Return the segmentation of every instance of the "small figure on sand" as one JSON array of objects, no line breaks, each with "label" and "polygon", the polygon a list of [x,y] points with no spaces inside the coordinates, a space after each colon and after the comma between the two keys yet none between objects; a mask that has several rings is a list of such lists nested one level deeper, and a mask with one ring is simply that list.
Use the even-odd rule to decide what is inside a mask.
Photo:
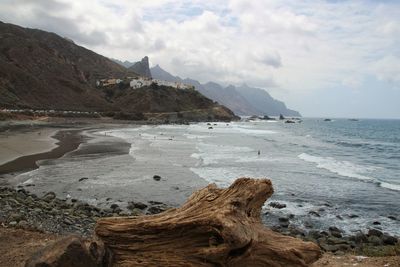
[{"label": "small figure on sand", "polygon": [[260,150],[258,150],[258,157],[260,154]]}]

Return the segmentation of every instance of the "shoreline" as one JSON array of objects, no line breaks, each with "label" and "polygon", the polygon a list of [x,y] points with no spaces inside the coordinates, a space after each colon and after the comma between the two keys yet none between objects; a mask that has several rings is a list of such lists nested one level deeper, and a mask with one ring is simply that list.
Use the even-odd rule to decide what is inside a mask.
[{"label": "shoreline", "polygon": [[54,143],[55,147],[48,151],[30,154],[18,157],[1,165],[0,166],[0,175],[9,175],[13,173],[19,173],[36,169],[40,166],[36,163],[40,160],[55,159],[61,157],[69,152],[73,151],[78,148],[83,141],[83,135],[81,135],[82,129],[72,130],[54,130],[54,134],[50,137],[58,140]]},{"label": "shoreline", "polygon": [[[96,219],[107,216],[130,216],[148,214],[154,214],[164,210],[171,206],[168,201],[160,202],[168,193],[172,199],[183,187],[169,189],[173,182],[172,177],[161,175],[161,181],[155,181],[152,175],[161,173],[151,170],[144,170],[149,174],[145,181],[147,187],[157,187],[162,188],[156,190],[160,195],[149,194],[153,191],[133,186],[131,192],[132,197],[128,205],[131,209],[127,208],[125,201],[121,201],[116,193],[109,193],[104,200],[103,204],[90,205],[91,201],[86,201],[82,196],[90,194],[90,188],[99,181],[96,175],[79,176],[72,174],[73,179],[69,180],[77,190],[82,189],[81,193],[68,197],[59,184],[59,191],[39,184],[34,187],[29,187],[30,193],[26,189],[26,185],[17,187],[17,190],[10,189],[6,194],[0,193],[0,222],[9,227],[24,228],[59,234],[75,233],[81,235],[91,235]],[[279,218],[280,226],[268,224],[270,228],[281,233],[317,243],[325,250],[340,255],[344,253],[355,253],[358,248],[366,251],[358,250],[369,255],[378,255],[382,253],[395,253],[397,248],[400,254],[398,241],[396,247],[385,243],[395,243],[395,239],[379,230],[368,233],[368,229],[360,229],[360,234],[346,235],[335,229],[323,231],[319,230],[304,232],[290,225],[291,217],[284,221]],[[118,157],[118,162],[129,154],[129,143],[118,137],[98,134],[98,132],[105,132],[114,128],[123,128],[123,125],[87,125],[74,129],[57,128],[59,133],[73,131],[73,134],[64,135],[69,138],[85,135],[88,139],[83,140],[72,153],[66,152],[62,156],[68,154],[65,160],[101,160],[100,165],[109,163],[108,157]],[[170,142],[175,145],[177,140],[172,141],[165,137],[166,140],[160,141],[163,145]],[[139,197],[140,193],[147,196],[144,201]],[[16,211],[22,209],[23,219]],[[149,150],[149,145],[145,142],[143,148]],[[139,140],[135,138],[135,144],[138,145]],[[54,165],[46,163],[51,169]],[[145,209],[140,209],[143,205],[147,205]],[[39,153],[30,156],[40,155],[44,153]],[[19,203],[14,207],[15,200]],[[150,156],[154,157],[154,153],[150,153]],[[41,185],[43,191],[38,190]],[[49,175],[49,179],[55,178]],[[126,164],[124,160],[121,165]],[[99,199],[103,201],[103,196]]]}]

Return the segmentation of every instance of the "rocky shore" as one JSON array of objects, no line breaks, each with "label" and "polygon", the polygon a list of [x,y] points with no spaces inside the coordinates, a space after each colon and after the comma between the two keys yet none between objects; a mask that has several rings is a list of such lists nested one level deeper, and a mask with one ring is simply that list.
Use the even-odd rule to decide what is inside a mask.
[{"label": "rocky shore", "polygon": [[[77,234],[83,236],[90,236],[93,232],[96,220],[103,217],[128,216],[134,216],[146,214],[156,214],[168,209],[169,207],[164,203],[153,201],[146,203],[130,201],[125,209],[114,203],[109,205],[110,207],[102,209],[74,199],[58,199],[55,193],[49,192],[43,196],[39,197],[21,188],[14,189],[3,186],[0,190],[0,223],[5,227],[17,228],[64,235],[67,234]],[[340,255],[351,252],[359,255],[376,256],[391,256],[400,255],[400,243],[397,237],[392,236],[377,229],[368,229],[361,231],[354,235],[347,235],[340,229],[334,226],[330,227],[327,231],[319,231],[315,230],[305,231],[292,226],[290,223],[291,218],[282,218],[279,219],[279,225],[269,226],[274,230],[283,234],[288,235],[317,243],[324,251]]]},{"label": "rocky shore", "polygon": [[145,214],[154,214],[159,213],[169,208],[168,206],[161,202],[149,201],[149,203],[133,202],[128,203],[127,209],[123,210],[116,204],[111,204],[109,208],[102,209],[74,199],[63,199],[57,198],[55,193],[49,192],[41,197],[31,193],[22,188],[16,189],[0,187],[0,223],[6,227],[12,227],[49,233],[62,234],[76,234],[84,236],[90,236],[93,232],[96,220],[102,217],[125,216],[133,216]]},{"label": "rocky shore", "polygon": [[[307,226],[311,229],[306,230],[300,229],[292,224],[291,222],[296,217],[292,214],[285,217],[279,217],[276,225],[269,226],[274,230],[283,234],[288,235],[317,243],[321,247],[323,251],[333,253],[336,255],[342,255],[349,252],[353,252],[360,255],[377,256],[391,256],[400,255],[400,243],[398,237],[390,235],[382,230],[374,228],[365,229],[361,229],[354,234],[350,235],[345,232],[334,225],[325,230],[314,230],[312,225]],[[273,209],[282,209],[286,207],[286,205],[278,202],[271,202],[267,205]],[[380,226],[380,222],[374,222],[374,225]],[[314,211],[314,216],[319,216],[318,212]],[[397,220],[397,218],[392,215],[391,220]]]}]

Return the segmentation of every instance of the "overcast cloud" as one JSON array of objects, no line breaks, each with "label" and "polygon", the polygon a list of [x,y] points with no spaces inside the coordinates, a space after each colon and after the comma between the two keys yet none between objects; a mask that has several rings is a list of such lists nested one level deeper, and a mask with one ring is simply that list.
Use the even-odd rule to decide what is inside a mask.
[{"label": "overcast cloud", "polygon": [[226,85],[243,83],[267,89],[273,96],[285,101],[289,106],[309,116],[400,117],[400,1],[301,1],[297,0],[257,1],[231,0],[227,1],[135,0],[123,0],[118,1],[106,0],[76,1],[52,0],[0,0],[0,19],[5,22],[52,31],[72,39],[77,43],[106,56],[123,60],[138,61],[145,55],[149,56],[152,65],[158,64],[173,74],[196,79],[202,82],[215,81]]}]

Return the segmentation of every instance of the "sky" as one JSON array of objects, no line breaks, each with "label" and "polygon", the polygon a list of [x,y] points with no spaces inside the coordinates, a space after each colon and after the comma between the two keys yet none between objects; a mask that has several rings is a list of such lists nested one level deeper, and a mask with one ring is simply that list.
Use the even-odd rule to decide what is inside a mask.
[{"label": "sky", "polygon": [[186,1],[182,0],[84,0],[0,0],[0,21],[54,32],[105,56],[122,60],[137,61],[147,55],[152,66],[158,64],[167,71],[183,78],[189,77],[204,82],[212,81],[227,85],[240,85],[244,83],[267,90],[272,96],[285,102],[289,108],[300,111],[303,116],[322,117],[400,118],[400,1],[366,0],[362,1],[318,0],[222,0],[209,1],[203,0]]}]

